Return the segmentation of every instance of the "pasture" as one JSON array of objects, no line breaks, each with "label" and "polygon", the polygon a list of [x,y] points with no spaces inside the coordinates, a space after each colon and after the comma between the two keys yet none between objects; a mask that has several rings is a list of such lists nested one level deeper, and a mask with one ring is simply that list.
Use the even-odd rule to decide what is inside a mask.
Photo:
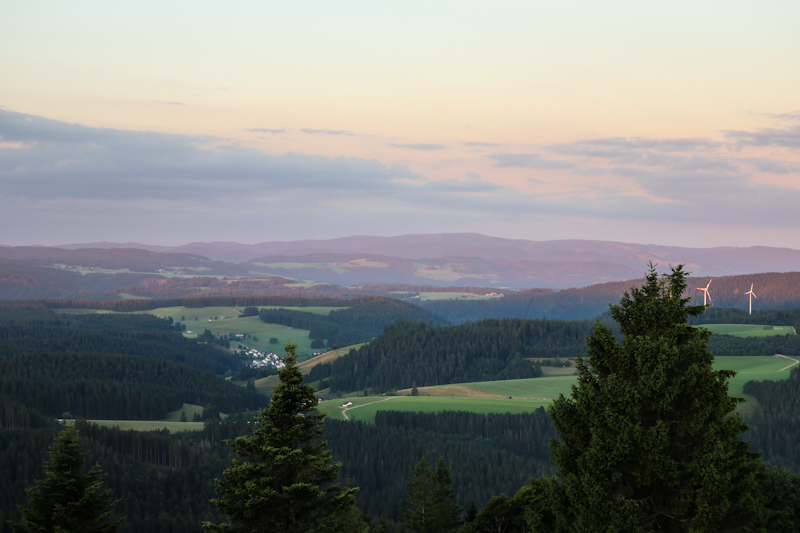
[{"label": "pasture", "polygon": [[[348,309],[347,305],[343,307],[297,307],[275,306],[255,306],[259,309],[284,309],[309,313],[326,316],[330,314],[331,311],[338,310]],[[240,307],[237,307],[236,310],[244,310]]]},{"label": "pasture", "polygon": [[[347,409],[348,419],[374,421],[374,413],[380,409],[432,412],[440,410],[465,410],[479,413],[502,412],[526,412],[548,404],[560,394],[569,395],[577,377],[570,375],[523,379],[465,383],[418,388],[419,396],[376,396],[343,398],[321,402],[320,410],[337,419],[343,419],[340,405],[351,400],[356,408]],[[748,401],[739,408],[745,413],[755,408],[754,398],[743,394],[741,387],[750,380],[773,380],[786,379],[789,375],[789,368],[797,363],[794,358],[764,356],[760,357],[717,357],[714,366],[715,370],[725,369],[737,371],[737,375],[729,381],[730,395],[744,398]],[[400,392],[404,394],[410,393],[408,389]]]},{"label": "pasture", "polygon": [[[259,317],[230,318],[201,322],[186,321],[186,326],[194,332],[186,336],[195,337],[207,329],[216,336],[220,333],[236,333],[250,335],[252,338],[244,339],[240,343],[250,348],[255,348],[262,351],[273,352],[283,356],[283,344],[289,340],[298,344],[297,353],[301,356],[313,354],[315,350],[310,348],[311,341],[308,337],[309,331],[281,325],[264,323]],[[278,344],[270,344],[269,339],[273,337],[278,339]],[[239,347],[240,342],[232,340],[231,347]],[[257,340],[252,339],[253,334]]]},{"label": "pasture", "polygon": [[457,292],[420,292],[419,297],[420,301],[454,300],[456,299],[467,300],[476,300],[474,301],[498,298],[500,296],[489,296],[481,294],[476,294]]},{"label": "pasture", "polygon": [[182,422],[160,421],[119,420],[88,420],[88,421],[104,427],[118,427],[123,430],[150,431],[155,431],[165,429],[169,430],[170,433],[192,431],[202,431],[204,428],[204,422]]},{"label": "pasture", "polygon": [[[348,353],[353,348],[358,349],[366,343],[361,343],[329,351],[301,362],[297,366],[303,374],[307,374],[311,368],[318,364],[330,362],[339,357]],[[274,387],[279,383],[278,375],[273,375],[259,379],[254,382],[256,389],[265,394],[269,394]]]},{"label": "pasture", "polygon": [[199,405],[184,403],[181,408],[172,412],[168,413],[164,421],[171,422],[180,422],[181,413],[185,412],[188,421],[191,421],[196,413],[198,416],[203,415],[204,407]]},{"label": "pasture", "polygon": [[724,334],[739,337],[756,337],[782,335],[796,335],[794,329],[790,326],[770,326],[739,324],[708,324],[700,326],[706,328],[714,334]]},{"label": "pasture", "polygon": [[394,410],[428,412],[435,412],[445,410],[459,410],[486,414],[498,412],[522,413],[529,412],[545,405],[550,402],[527,400],[510,400],[506,398],[486,398],[403,396],[375,396],[330,400],[320,403],[320,411],[336,419],[344,419],[341,406],[345,401],[352,401],[354,405],[346,410],[347,418],[351,420],[360,420],[366,422],[374,422],[375,414],[378,410]]}]

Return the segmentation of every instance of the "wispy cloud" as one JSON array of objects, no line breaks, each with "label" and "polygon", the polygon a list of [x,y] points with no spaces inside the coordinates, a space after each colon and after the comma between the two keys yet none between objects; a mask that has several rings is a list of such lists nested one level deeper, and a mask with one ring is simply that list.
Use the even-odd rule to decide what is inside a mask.
[{"label": "wispy cloud", "polygon": [[400,148],[423,151],[430,151],[443,150],[449,146],[441,144],[436,144],[416,143],[406,144],[390,143],[389,146]]},{"label": "wispy cloud", "polygon": [[252,128],[244,130],[253,133],[264,133],[276,135],[285,133],[288,130],[285,128],[276,129],[260,128]]},{"label": "wispy cloud", "polygon": [[739,146],[780,147],[794,149],[800,148],[800,124],[794,127],[782,129],[776,128],[769,128],[759,129],[755,131],[729,130],[725,132],[726,137],[732,140]]},{"label": "wispy cloud", "polygon": [[[436,220],[450,228],[478,230],[480,221],[503,219],[510,223],[531,223],[539,216],[586,217],[647,223],[654,221],[741,225],[743,212],[761,224],[792,229],[800,226],[800,191],[775,185],[766,186],[753,182],[752,174],[757,171],[785,174],[796,171],[796,162],[742,156],[702,148],[711,144],[706,140],[678,143],[673,140],[587,142],[559,145],[561,159],[550,159],[538,153],[498,153],[487,156],[495,168],[574,169],[555,184],[528,177],[528,185],[547,185],[546,194],[500,185],[475,172],[467,172],[464,179],[434,179],[404,167],[356,157],[332,157],[293,153],[278,155],[222,143],[218,138],[93,128],[0,109],[0,227],[19,227],[19,220],[26,220],[24,231],[42,235],[65,234],[80,226],[100,240],[116,238],[134,230],[162,232],[164,227],[183,228],[179,239],[223,238],[227,220],[252,228],[253,239],[285,237],[287,226],[313,235],[321,229],[339,234],[397,232],[396,227],[424,231]],[[665,147],[683,145],[683,152]]]},{"label": "wispy cloud", "polygon": [[544,159],[541,155],[533,153],[494,153],[486,157],[496,162],[492,165],[496,168],[523,168],[546,169],[563,169],[576,167],[570,162]]},{"label": "wispy cloud", "polygon": [[763,115],[771,118],[775,120],[784,121],[800,121],[800,110],[795,112],[785,113],[764,113]]},{"label": "wispy cloud", "polygon": [[356,136],[353,132],[345,130],[316,129],[302,128],[304,129],[300,129],[301,132],[312,135],[321,135],[344,136]]},{"label": "wispy cloud", "polygon": [[465,146],[473,147],[486,148],[495,148],[503,145],[499,143],[485,142],[479,142],[470,141],[460,143]]}]

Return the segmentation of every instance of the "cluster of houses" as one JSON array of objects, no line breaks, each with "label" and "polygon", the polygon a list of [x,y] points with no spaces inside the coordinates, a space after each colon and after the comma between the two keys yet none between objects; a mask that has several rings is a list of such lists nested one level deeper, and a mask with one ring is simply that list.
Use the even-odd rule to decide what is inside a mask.
[{"label": "cluster of houses", "polygon": [[277,354],[271,352],[267,353],[255,349],[251,349],[246,353],[253,358],[252,363],[250,365],[251,368],[263,368],[268,367],[281,368],[286,365],[281,360]]}]

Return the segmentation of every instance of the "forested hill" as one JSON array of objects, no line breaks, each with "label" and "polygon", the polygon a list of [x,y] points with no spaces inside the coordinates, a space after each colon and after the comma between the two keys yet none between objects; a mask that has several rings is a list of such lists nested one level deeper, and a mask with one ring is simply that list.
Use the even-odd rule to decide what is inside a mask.
[{"label": "forested hill", "polygon": [[551,320],[489,319],[478,322],[435,329],[423,322],[414,323],[405,321],[387,327],[381,335],[367,345],[329,363],[313,367],[308,377],[309,381],[325,380],[332,391],[348,391],[368,389],[378,392],[415,386],[426,386],[465,382],[538,377],[542,370],[526,358],[533,357],[570,357],[583,352],[585,347],[584,338],[591,325],[589,321],[572,322]]},{"label": "forested hill", "polygon": [[51,353],[21,354],[7,360],[0,360],[0,394],[52,417],[61,417],[64,412],[90,419],[117,419],[158,420],[187,403],[211,406],[213,411],[229,413],[262,407],[268,403],[267,398],[257,392],[254,387],[239,387],[212,374],[195,370],[185,365],[149,357],[68,352],[55,354]]},{"label": "forested hill", "polygon": [[423,321],[434,327],[448,325],[447,321],[415,305],[391,298],[383,297],[364,297],[348,300],[346,309],[335,310],[326,315],[317,314],[295,310],[279,309],[262,309],[258,315],[264,322],[285,325],[310,331],[309,337],[321,346],[327,341],[327,347],[333,347],[364,342],[380,334],[386,326],[401,321]]},{"label": "forested hill", "polygon": [[[115,314],[63,315],[36,305],[25,306],[20,303],[6,309],[7,313],[0,313],[0,393],[50,416],[59,416],[66,410],[77,416],[102,419],[158,419],[188,403],[212,406],[214,410],[228,413],[257,408],[267,403],[267,399],[252,387],[244,388],[231,384],[215,374],[238,369],[244,361],[231,352],[184,337],[170,320],[149,315]],[[22,316],[16,317],[11,310],[16,310]]]},{"label": "forested hill", "polygon": [[[514,317],[519,318],[544,318],[572,320],[580,320],[594,317],[608,309],[609,304],[618,302],[625,291],[640,284],[642,280],[619,281],[554,292],[530,291],[504,292],[504,298],[483,300],[433,300],[421,302],[421,306],[453,323],[488,318]],[[718,277],[714,278],[709,288],[714,306],[731,308],[748,309],[749,301],[747,294],[752,284],[757,297],[753,301],[753,310],[787,309],[800,307],[800,272],[768,273]],[[711,278],[688,278],[689,289],[687,296],[692,298],[692,305],[702,305],[704,294],[695,287],[705,287]]]},{"label": "forested hill", "polygon": [[26,353],[53,352],[88,352],[146,356],[185,364],[193,368],[221,374],[228,370],[237,370],[243,362],[228,352],[184,337],[170,320],[144,314],[97,314],[77,315],[53,314],[48,310],[40,310],[36,315],[25,318],[0,318],[0,359]]}]

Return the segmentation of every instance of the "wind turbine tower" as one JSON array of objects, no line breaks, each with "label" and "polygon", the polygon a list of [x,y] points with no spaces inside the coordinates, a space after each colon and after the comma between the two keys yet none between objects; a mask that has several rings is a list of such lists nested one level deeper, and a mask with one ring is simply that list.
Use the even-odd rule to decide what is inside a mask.
[{"label": "wind turbine tower", "polygon": [[712,302],[713,304],[709,290],[710,283],[714,280],[712,279],[714,278],[710,279],[706,287],[703,288],[699,287],[696,289],[699,290],[704,291],[704,307],[707,303],[707,300]]},{"label": "wind turbine tower", "polygon": [[752,315],[752,298],[756,297],[756,296],[753,291],[753,285],[751,282],[751,290],[744,294],[746,294],[750,296],[749,301],[750,302],[749,309],[749,314]]}]

